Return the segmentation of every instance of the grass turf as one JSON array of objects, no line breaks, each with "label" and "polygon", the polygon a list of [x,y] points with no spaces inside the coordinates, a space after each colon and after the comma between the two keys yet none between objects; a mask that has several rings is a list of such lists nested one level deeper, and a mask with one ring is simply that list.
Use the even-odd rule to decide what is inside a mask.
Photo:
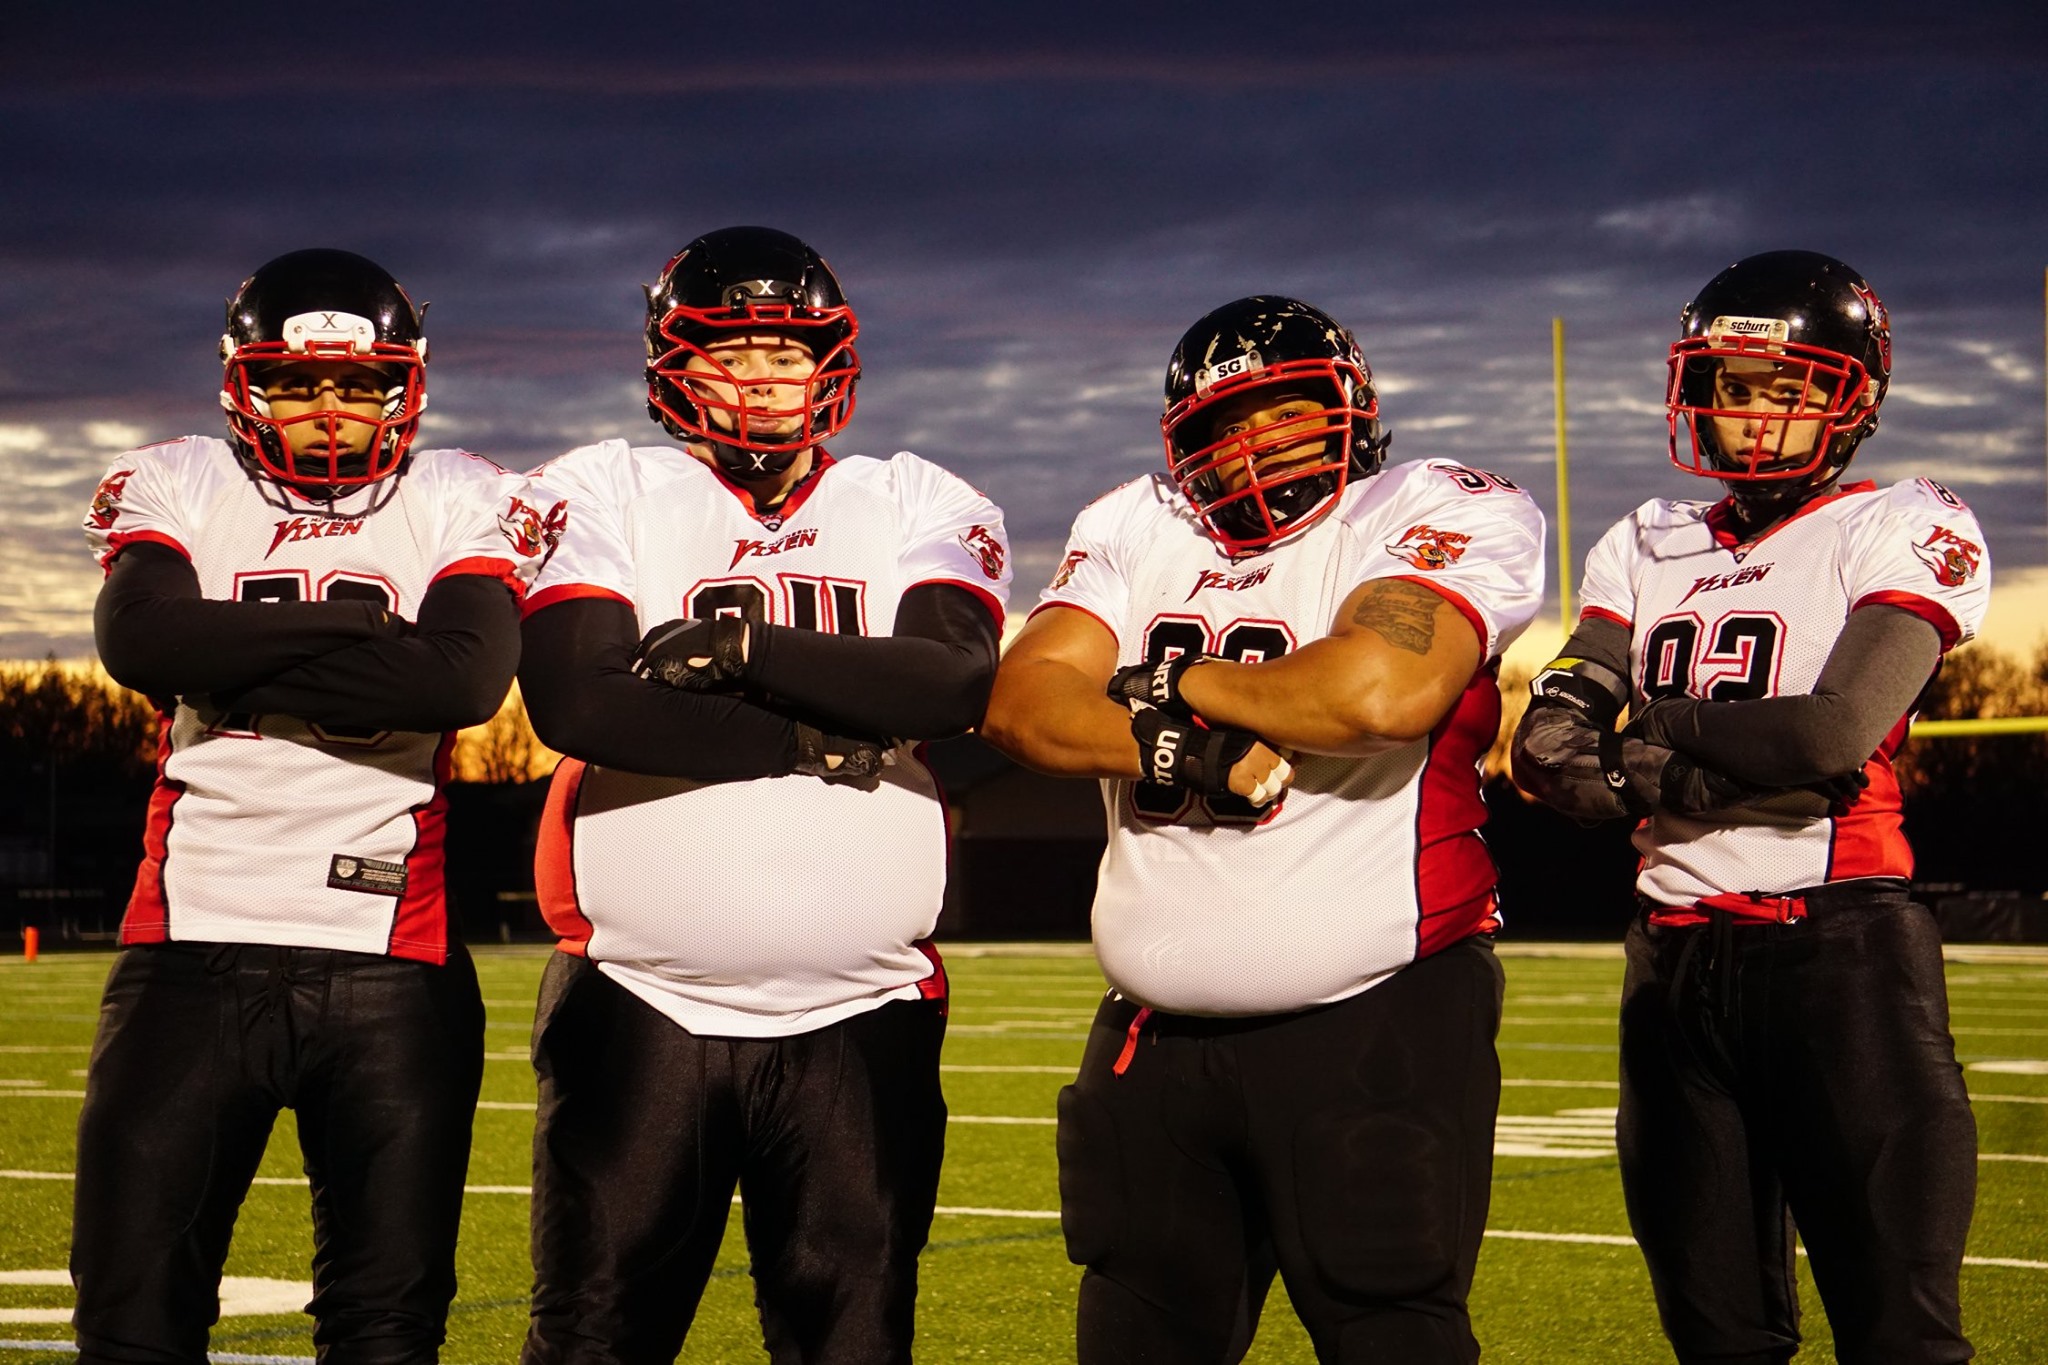
[{"label": "grass turf", "polygon": [[[1500,1043],[1505,1087],[1491,1213],[1471,1306],[1488,1360],[1506,1362],[1667,1362],[1640,1257],[1627,1236],[1612,1144],[1614,1006],[1622,968],[1617,956],[1508,956],[1509,997]],[[948,957],[955,993],[944,1080],[952,1113],[940,1213],[922,1263],[919,1357],[928,1361],[1069,1361],[1076,1270],[1065,1261],[1059,1233],[1052,1119],[1055,1095],[1077,1058],[1101,985],[1091,958],[1032,951],[971,956],[966,948]],[[1956,1036],[1976,1105],[1983,1154],[1971,1257],[2032,1263],[1966,1265],[1963,1281],[1966,1324],[1983,1360],[2048,1362],[2048,957],[1971,954],[1948,968]],[[68,1285],[31,1283],[66,1265],[75,1124],[106,955],[59,955],[0,967],[0,1341],[69,1340],[59,1315],[71,1301]],[[524,1056],[542,950],[488,948],[476,954],[491,1027],[481,1109],[469,1179],[472,1187],[527,1185],[533,1080]],[[457,1298],[442,1359],[465,1364],[515,1359],[525,1323],[527,1197],[475,1191],[466,1201]],[[228,1274],[304,1281],[311,1229],[290,1113],[283,1115],[242,1213]],[[736,1217],[682,1359],[710,1361],[763,1360]],[[258,1357],[311,1357],[307,1317],[226,1316],[213,1333],[213,1351]],[[1276,1285],[1250,1365],[1312,1361],[1308,1344]],[[1827,1326],[1801,1261],[1809,1360],[1831,1360]],[[0,1348],[0,1363],[66,1360],[56,1351]]]}]

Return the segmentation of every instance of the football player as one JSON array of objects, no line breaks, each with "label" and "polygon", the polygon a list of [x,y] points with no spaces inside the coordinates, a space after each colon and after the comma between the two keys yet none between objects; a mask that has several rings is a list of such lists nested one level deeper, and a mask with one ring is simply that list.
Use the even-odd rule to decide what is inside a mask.
[{"label": "football player", "polygon": [[1587,556],[1580,623],[1561,656],[1540,674],[1513,745],[1515,776],[1525,789],[1580,819],[1636,819],[1639,912],[1627,931],[1618,1140],[1631,1223],[1648,1263],[1665,1329],[1680,1360],[1742,1365],[1789,1360],[1799,1345],[1794,1228],[1805,1247],[1844,1364],[1965,1361],[1972,1354],[1958,1323],[1958,1277],[1974,1194],[1975,1131],[1950,1033],[1937,925],[1907,894],[1912,866],[1892,764],[1918,695],[1946,651],[1973,636],[1988,601],[1989,564],[1976,518],[1952,492],[1932,480],[1845,483],[1844,467],[1877,424],[1892,362],[1889,320],[1875,292],[1851,267],[1821,254],[1783,250],[1751,257],[1719,273],[1685,309],[1668,364],[1669,449],[1679,468],[1722,485],[1719,501],[1652,499],[1613,527]]},{"label": "football player", "polygon": [[161,706],[159,777],[148,809],[143,858],[104,998],[80,1124],[72,1256],[79,1355],[84,1362],[203,1361],[233,1225],[281,1106],[294,1109],[313,1200],[315,1342],[325,1362],[433,1362],[443,1339],[482,1048],[483,1014],[474,972],[449,915],[443,880],[444,795],[452,732],[495,713],[517,665],[518,601],[542,554],[547,527],[523,479],[458,449],[416,450],[427,352],[418,310],[384,269],[342,250],[301,250],[262,265],[229,301],[222,347],[228,440],[193,435],[132,451],[116,460],[96,492],[84,526],[107,575],[96,606],[96,643],[109,674]]},{"label": "football player", "polygon": [[551,462],[537,481],[573,507],[569,530],[527,605],[522,686],[540,738],[569,756],[555,774],[537,858],[541,906],[562,940],[544,975],[533,1044],[540,1085],[533,1218],[535,1285],[527,1363],[672,1359],[680,1348],[713,1265],[737,1184],[766,1345],[777,1363],[909,1361],[918,1259],[933,1215],[946,1121],[937,1068],[948,993],[931,934],[942,899],[947,847],[943,801],[914,741],[959,734],[979,721],[992,677],[1009,574],[1002,513],[966,483],[914,455],[834,458],[825,448],[854,411],[857,321],[828,265],[800,239],[763,227],[709,232],[673,258],[647,293],[648,410],[677,444],[594,443]]},{"label": "football player", "polygon": [[1245,1352],[1276,1268],[1322,1359],[1447,1362],[1477,1359],[1465,1304],[1488,1205],[1502,976],[1493,954],[1495,870],[1482,840],[1478,766],[1500,723],[1496,661],[1541,601],[1543,524],[1534,502],[1506,478],[1437,459],[1381,469],[1388,443],[1370,371],[1350,331],[1295,299],[1259,295],[1213,310],[1183,336],[1166,371],[1166,469],[1115,489],[1078,515],[1063,563],[1003,662],[983,733],[1002,750],[1042,772],[1103,778],[1111,832],[1092,913],[1096,953],[1109,983],[1075,1082],[1060,1093],[1058,1147],[1067,1254],[1080,1265],[1079,1360],[1235,1361]]}]

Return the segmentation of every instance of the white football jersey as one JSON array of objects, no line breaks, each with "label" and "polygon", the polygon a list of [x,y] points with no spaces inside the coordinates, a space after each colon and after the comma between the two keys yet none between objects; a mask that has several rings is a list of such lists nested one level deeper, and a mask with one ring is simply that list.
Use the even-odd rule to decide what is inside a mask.
[{"label": "white football jersey", "polygon": [[[813,1030],[937,986],[937,957],[926,942],[943,900],[947,844],[943,800],[917,746],[899,744],[875,791],[798,775],[719,783],[647,776],[566,759],[555,774],[536,864],[541,907],[567,951],[587,954],[607,974],[685,1028],[710,1036],[783,1036]],[[683,450],[610,441],[575,450],[538,470],[537,485],[570,505],[569,527],[526,605],[529,613],[569,597],[600,595],[631,604],[641,631],[673,618],[747,614],[781,625],[870,636],[891,635],[902,594],[919,584],[948,583],[980,596],[1000,624],[1010,578],[1002,513],[968,484],[912,454],[832,460],[768,517],[757,517],[744,493]]]},{"label": "white football jersey", "polygon": [[[1710,700],[1742,700],[1810,693],[1851,611],[1869,603],[1912,611],[1937,627],[1944,652],[1974,636],[1989,600],[1990,565],[1978,521],[1960,499],[1936,482],[1915,478],[1881,491],[1865,481],[1813,502],[1746,549],[1728,524],[1728,504],[1652,499],[1609,530],[1588,555],[1581,597],[1583,614],[1606,617],[1631,629],[1632,700],[1677,693]],[[1910,877],[1913,857],[1902,833],[1900,792],[1891,762],[1912,717],[1901,716],[1863,768],[1871,783],[1844,817],[1801,818],[1765,809],[1736,809],[1696,818],[1658,811],[1633,836],[1643,858],[1637,889],[1654,904],[1689,908],[1718,896],[1752,892],[1773,894],[1861,877]]]},{"label": "white football jersey", "polygon": [[[122,942],[221,941],[349,950],[434,962],[445,961],[449,936],[443,872],[447,762],[454,735],[329,729],[285,715],[220,714],[193,696],[162,716],[158,775],[145,826],[145,855],[121,930]],[[305,501],[272,481],[252,478],[224,439],[190,436],[133,451],[114,462],[95,494],[84,528],[102,564],[130,543],[153,541],[189,559],[206,598],[255,602],[367,599],[412,620],[430,584],[445,575],[481,572],[523,593],[545,551],[544,521],[524,478],[461,450],[414,450],[403,475],[356,491],[333,505]]]},{"label": "white football jersey", "polygon": [[1433,734],[1360,759],[1300,754],[1293,786],[1278,804],[1255,811],[1239,797],[1213,800],[1128,780],[1103,782],[1110,832],[1092,915],[1097,956],[1110,983],[1143,1005],[1184,1014],[1237,1015],[1292,1011],[1353,996],[1414,960],[1497,925],[1494,866],[1477,830],[1484,821],[1477,767],[1499,732],[1497,657],[1534,614],[1542,598],[1544,523],[1535,503],[1507,479],[1431,459],[1397,466],[1350,485],[1333,511],[1297,538],[1250,557],[1232,561],[1203,533],[1185,501],[1164,474],[1134,480],[1085,508],[1075,522],[1064,560],[1039,604],[1085,610],[1116,636],[1120,665],[1202,651],[1252,663],[1270,659],[1329,634],[1345,596],[1369,579],[1398,578],[1423,583],[1443,594],[1474,625],[1487,663]]}]

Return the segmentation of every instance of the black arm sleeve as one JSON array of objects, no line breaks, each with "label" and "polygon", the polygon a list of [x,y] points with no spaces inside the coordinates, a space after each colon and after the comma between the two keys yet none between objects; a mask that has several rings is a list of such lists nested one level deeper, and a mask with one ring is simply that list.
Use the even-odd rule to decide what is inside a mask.
[{"label": "black arm sleeve", "polygon": [[935,739],[958,735],[981,723],[998,663],[998,627],[986,604],[966,589],[942,583],[914,586],[902,596],[892,637],[874,638],[752,623],[745,677],[766,692],[851,731],[907,739]]},{"label": "black arm sleeve", "polygon": [[612,598],[571,598],[542,608],[525,619],[519,679],[529,717],[542,743],[586,762],[645,774],[708,781],[730,781],[792,773],[798,758],[795,721],[732,695],[687,692],[630,672],[639,633],[632,607]]},{"label": "black arm sleeve", "polygon": [[454,574],[434,582],[423,597],[415,629],[405,637],[367,640],[293,667],[254,688],[214,694],[211,702],[224,712],[282,713],[323,725],[434,733],[480,724],[494,714],[505,697],[520,655],[517,601],[505,582],[484,574]]},{"label": "black arm sleeve", "polygon": [[1940,661],[1940,637],[1934,625],[1897,607],[1870,605],[1852,611],[1810,694],[1745,701],[1659,703],[1644,717],[1643,738],[1673,748],[1732,777],[1766,786],[1796,786],[1858,771],[1910,707]]},{"label": "black arm sleeve", "polygon": [[302,663],[368,640],[396,638],[406,630],[405,622],[367,601],[240,602],[204,598],[194,567],[181,553],[161,545],[144,542],[126,546],[116,556],[96,602],[94,623],[97,649],[108,673],[123,685],[157,698],[250,688]]}]

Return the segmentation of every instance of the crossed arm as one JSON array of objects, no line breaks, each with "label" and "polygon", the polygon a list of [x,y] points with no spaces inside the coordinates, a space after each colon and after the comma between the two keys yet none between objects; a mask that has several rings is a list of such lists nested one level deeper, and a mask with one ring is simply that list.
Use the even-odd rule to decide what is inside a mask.
[{"label": "crossed arm", "polygon": [[995,669],[996,627],[988,608],[962,588],[930,583],[909,589],[898,606],[895,633],[886,637],[843,636],[768,626],[757,629],[746,670],[731,691],[687,691],[633,671],[641,634],[631,605],[608,597],[572,598],[542,607],[524,623],[525,656],[519,674],[530,718],[542,743],[585,761],[645,774],[724,782],[796,772],[804,730],[883,740],[935,738],[962,732],[977,720]]},{"label": "crossed arm", "polygon": [[[1204,662],[1182,674],[1182,697],[1208,723],[1254,733],[1261,741],[1231,773],[1231,789],[1249,795],[1282,748],[1329,754],[1360,754],[1424,735],[1449,711],[1480,665],[1481,642],[1467,619],[1443,596],[1418,583],[1376,579],[1352,591],[1341,606],[1330,634],[1280,658],[1255,664]],[[1058,775],[1137,779],[1144,775],[1128,708],[1105,694],[1117,666],[1118,644],[1110,629],[1084,611],[1055,606],[1034,616],[1004,657],[982,733],[990,742],[1029,767]]]},{"label": "crossed arm", "polygon": [[510,683],[518,658],[517,606],[509,587],[488,575],[456,574],[433,583],[422,600],[418,623],[410,623],[369,601],[243,602],[204,598],[191,562],[167,547],[144,542],[123,548],[114,560],[95,607],[95,635],[102,661],[116,681],[154,697],[184,696],[220,710],[287,714],[318,724],[434,733],[480,723],[495,713]]},{"label": "crossed arm", "polygon": [[1852,611],[1810,694],[1721,703],[1674,696],[1651,701],[1620,734],[1614,724],[1630,696],[1629,627],[1589,616],[1534,685],[1535,694],[1512,743],[1513,774],[1518,786],[1579,820],[1642,816],[1657,808],[1690,815],[1736,806],[1768,804],[1782,813],[1818,817],[1836,800],[1852,796],[1856,775],[1916,697],[1938,664],[1941,638],[1933,626],[1902,608],[1873,605]]}]

